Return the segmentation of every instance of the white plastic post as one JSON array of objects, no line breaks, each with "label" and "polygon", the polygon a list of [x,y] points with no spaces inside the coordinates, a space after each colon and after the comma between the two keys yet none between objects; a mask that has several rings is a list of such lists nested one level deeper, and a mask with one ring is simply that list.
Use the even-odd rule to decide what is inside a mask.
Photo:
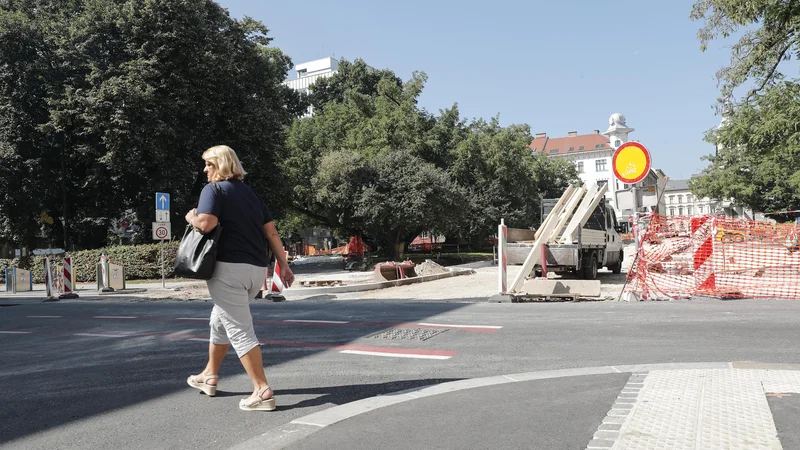
[{"label": "white plastic post", "polygon": [[504,219],[501,218],[501,222],[498,228],[498,290],[501,295],[506,294],[507,290],[507,227],[504,223]]}]

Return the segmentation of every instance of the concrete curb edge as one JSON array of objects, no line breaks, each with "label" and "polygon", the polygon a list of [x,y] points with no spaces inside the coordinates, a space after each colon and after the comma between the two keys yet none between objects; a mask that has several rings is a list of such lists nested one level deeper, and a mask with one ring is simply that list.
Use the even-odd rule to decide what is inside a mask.
[{"label": "concrete curb edge", "polygon": [[713,369],[729,369],[735,367],[733,362],[700,362],[698,363],[670,363],[604,366],[539,371],[477,378],[447,382],[424,387],[410,389],[363,399],[330,408],[301,417],[261,435],[250,439],[228,449],[229,450],[275,450],[284,448],[307,437],[325,427],[358,415],[381,408],[408,401],[468,389],[518,382],[577,376],[623,373],[640,373],[658,370]]}]

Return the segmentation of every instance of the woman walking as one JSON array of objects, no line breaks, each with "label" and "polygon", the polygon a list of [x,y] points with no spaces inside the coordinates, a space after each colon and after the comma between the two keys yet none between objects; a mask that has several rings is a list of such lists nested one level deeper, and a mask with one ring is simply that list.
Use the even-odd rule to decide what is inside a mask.
[{"label": "woman walking", "polygon": [[284,286],[290,287],[295,277],[289,267],[269,209],[251,188],[242,182],[245,172],[235,152],[228,146],[220,145],[208,149],[202,155],[209,184],[202,190],[197,208],[186,213],[186,221],[203,233],[211,232],[219,223],[222,227],[213,277],[206,282],[214,305],[210,319],[209,359],[202,373],[187,377],[188,384],[213,397],[216,393],[219,369],[228,348],[232,345],[253,384],[254,390],[251,396],[239,402],[240,409],[250,411],[275,409],[275,398],[265,376],[260,345],[255,333],[249,303],[256,296],[264,281],[267,264],[267,244],[276,256]]}]

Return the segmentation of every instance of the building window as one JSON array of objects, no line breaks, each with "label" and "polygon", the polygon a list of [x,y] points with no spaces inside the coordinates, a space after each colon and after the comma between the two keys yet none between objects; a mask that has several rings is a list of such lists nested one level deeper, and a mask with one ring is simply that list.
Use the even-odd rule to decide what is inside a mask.
[{"label": "building window", "polygon": [[669,209],[670,211],[670,215],[674,216],[675,214],[675,207],[670,207]]},{"label": "building window", "polygon": [[678,208],[678,212],[680,216],[684,215],[684,208],[683,206],[679,206]]},{"label": "building window", "polygon": [[687,215],[693,215],[693,207],[691,206],[687,206]]},{"label": "building window", "polygon": [[688,203],[692,203],[692,197],[691,195],[687,195],[686,198],[686,202]]},{"label": "building window", "polygon": [[606,165],[607,163],[606,159],[599,159],[595,161],[596,163],[596,171],[598,172],[602,172],[606,171]]},{"label": "building window", "polygon": [[597,185],[598,187],[602,187],[602,186],[607,184],[608,182],[608,180],[597,180]]},{"label": "building window", "polygon": [[683,197],[682,195],[678,195],[678,203],[681,204],[683,203]]},{"label": "building window", "polygon": [[699,213],[702,214],[704,213],[704,206],[701,205],[697,208],[699,208]]},{"label": "building window", "polygon": [[580,173],[584,173],[584,165],[583,161],[578,161],[576,165],[577,172]]},{"label": "building window", "polygon": [[559,151],[559,149],[553,149],[549,151],[549,154],[557,154]]},{"label": "building window", "polygon": [[574,147],[570,147],[568,151],[568,152],[572,152],[574,151]]},{"label": "building window", "polygon": [[670,195],[672,196],[669,196],[669,202],[670,204],[674,204],[674,196]]},{"label": "building window", "polygon": [[619,140],[615,140],[615,147],[619,147],[621,145],[621,141]]},{"label": "building window", "polygon": [[584,146],[580,146],[579,149],[579,151],[583,151],[584,150]]},{"label": "building window", "polygon": [[594,147],[597,149],[598,148],[602,148],[604,144],[598,144]]}]

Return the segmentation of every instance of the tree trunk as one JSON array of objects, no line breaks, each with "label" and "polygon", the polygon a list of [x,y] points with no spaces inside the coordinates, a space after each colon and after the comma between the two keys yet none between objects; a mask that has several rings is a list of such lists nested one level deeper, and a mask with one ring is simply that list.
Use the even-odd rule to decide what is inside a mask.
[{"label": "tree trunk", "polygon": [[403,231],[397,230],[399,231],[389,231],[388,236],[389,234],[388,243],[389,241],[391,256],[393,261],[401,261],[403,257],[404,253],[405,243],[400,240]]}]

